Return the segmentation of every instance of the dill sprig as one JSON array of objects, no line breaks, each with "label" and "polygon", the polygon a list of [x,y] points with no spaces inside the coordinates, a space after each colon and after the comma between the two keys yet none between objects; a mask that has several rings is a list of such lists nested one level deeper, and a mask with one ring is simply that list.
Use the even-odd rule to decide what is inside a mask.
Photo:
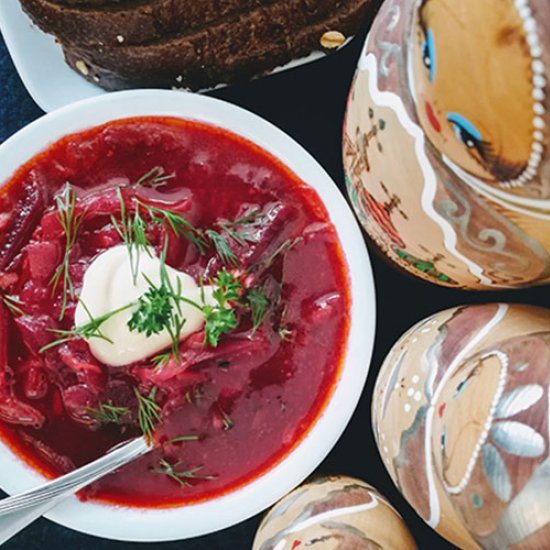
[{"label": "dill sprig", "polygon": [[242,216],[236,220],[230,221],[223,221],[218,223],[219,226],[224,228],[228,227],[243,226],[249,226],[249,227],[261,225],[263,223],[259,216],[261,210],[257,207],[252,208]]},{"label": "dill sprig", "polygon": [[269,267],[279,255],[283,255],[283,258],[291,250],[303,240],[303,236],[299,236],[293,239],[287,239],[280,245],[268,256],[260,260],[256,263],[249,267],[249,271],[252,272],[256,271],[261,268],[265,269]]},{"label": "dill sprig", "polygon": [[170,229],[178,238],[183,236],[191,243],[195,245],[201,255],[205,254],[208,247],[213,247],[225,266],[238,267],[238,259],[231,247],[231,240],[244,247],[249,243],[257,242],[258,236],[244,232],[238,232],[234,228],[239,226],[252,227],[261,223],[258,217],[259,209],[254,209],[237,220],[217,222],[217,226],[225,232],[223,233],[211,228],[204,230],[196,227],[183,217],[179,212],[150,205],[136,198],[133,199],[135,207],[133,216],[127,213],[127,209],[119,187],[117,193],[119,198],[121,218],[120,223],[111,215],[111,221],[128,249],[134,283],[137,279],[139,268],[139,258],[142,247],[150,254],[149,248],[150,244],[146,234],[147,225],[142,215],[142,211],[148,215],[152,223],[163,225],[166,229]]},{"label": "dill sprig", "polygon": [[195,227],[189,222],[178,212],[171,210],[158,208],[140,201],[136,198],[136,205],[145,209],[149,215],[152,222],[163,225],[167,228],[171,229],[177,237],[184,236],[190,242],[196,245],[201,255],[205,253],[206,248],[208,244],[203,235],[203,232]]},{"label": "dill sprig", "polygon": [[156,371],[160,369],[166,365],[169,361],[173,355],[171,350],[166,352],[158,354],[155,356],[151,358],[151,362],[154,366],[154,370]]},{"label": "dill sprig", "polygon": [[157,387],[153,387],[148,395],[146,396],[140,393],[139,390],[135,389],[135,394],[138,401],[138,420],[142,433],[151,441],[153,441],[153,431],[156,423],[160,421],[160,407],[156,402]]},{"label": "dill sprig", "polygon": [[108,403],[99,403],[97,408],[89,407],[86,408],[87,413],[93,418],[103,424],[115,424],[120,425],[124,416],[128,416],[130,410],[126,407],[122,407],[114,406],[110,400]]},{"label": "dill sprig", "polygon": [[262,224],[258,217],[259,209],[252,209],[251,211],[234,221],[225,221],[217,222],[217,226],[221,228],[225,233],[225,235],[213,229],[207,229],[204,233],[210,243],[215,249],[223,264],[227,266],[238,267],[238,260],[236,254],[231,248],[230,241],[234,241],[241,246],[245,246],[249,243],[256,243],[258,240],[258,236],[243,232],[239,232],[234,229],[236,227],[251,227]]},{"label": "dill sprig", "polygon": [[19,315],[23,315],[24,313],[20,306],[24,306],[25,305],[23,301],[21,301],[19,297],[11,295],[3,294],[1,298],[5,306],[14,314]]},{"label": "dill sprig", "polygon": [[185,471],[178,471],[177,469],[181,462],[181,461],[172,464],[165,459],[161,459],[159,462],[159,467],[154,470],[156,472],[167,476],[183,487],[191,487],[192,485],[188,480],[193,479],[214,480],[216,476],[208,475],[204,476],[198,475],[196,473],[203,469],[203,466],[196,467]]},{"label": "dill sprig", "polygon": [[200,440],[202,436],[196,435],[185,435],[183,436],[175,437],[167,441],[167,444],[173,444],[182,442],[195,441]]},{"label": "dill sprig", "polygon": [[231,250],[229,241],[224,235],[212,229],[207,229],[205,234],[211,244],[215,249],[223,264],[227,266],[237,267],[238,263],[236,254]]},{"label": "dill sprig", "polygon": [[244,232],[239,232],[234,229],[236,227],[242,227],[247,228],[256,227],[262,224],[261,219],[257,216],[260,212],[260,208],[252,208],[251,210],[236,220],[230,221],[222,221],[217,223],[218,226],[226,232],[229,236],[231,238],[241,246],[245,246],[249,243],[257,243],[260,236]]},{"label": "dill sprig", "polygon": [[161,166],[156,166],[148,172],[140,177],[133,185],[135,187],[139,186],[153,188],[160,187],[166,184],[166,180],[167,181],[175,177],[175,173],[165,175],[165,169]]},{"label": "dill sprig", "polygon": [[269,306],[269,300],[262,289],[253,288],[249,290],[247,297],[247,301],[251,314],[253,325],[252,333],[253,335],[263,322],[268,312]]},{"label": "dill sprig", "polygon": [[115,315],[135,305],[133,302],[97,317],[93,317],[90,311],[81,299],[80,302],[89,317],[89,321],[83,325],[78,326],[70,330],[54,329],[49,329],[49,331],[60,336],[60,338],[47,344],[40,348],[39,353],[43,353],[47,350],[77,338],[89,339],[96,338],[104,340],[110,343],[114,343],[101,331],[101,327],[104,323]]},{"label": "dill sprig", "polygon": [[150,243],[146,234],[146,222],[142,217],[137,204],[133,215],[127,212],[126,205],[120,189],[121,188],[117,188],[117,195],[120,207],[120,222],[117,221],[114,215],[111,215],[111,222],[123,241],[127,248],[130,262],[132,276],[134,285],[136,284],[139,271],[140,255],[143,248],[151,256],[150,248]]},{"label": "dill sprig", "polygon": [[73,282],[70,273],[70,266],[69,261],[71,252],[75,244],[78,232],[84,218],[85,212],[76,215],[76,194],[67,181],[62,196],[56,198],[57,216],[65,235],[65,247],[62,262],[57,268],[50,281],[52,288],[52,295],[55,294],[60,284],[62,285],[62,302],[59,320],[63,319],[66,311],[69,298],[74,299],[75,295]]}]

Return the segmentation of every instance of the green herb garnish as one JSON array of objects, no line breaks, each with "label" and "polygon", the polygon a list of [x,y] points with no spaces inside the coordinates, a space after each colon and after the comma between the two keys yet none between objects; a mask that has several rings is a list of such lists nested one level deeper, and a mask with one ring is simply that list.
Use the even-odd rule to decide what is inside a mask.
[{"label": "green herb garnish", "polygon": [[269,301],[262,289],[251,288],[247,295],[247,300],[251,313],[253,325],[252,333],[253,335],[263,322],[268,312],[269,306]]},{"label": "green herb garnish", "polygon": [[[236,313],[230,302],[240,300],[241,286],[237,278],[224,269],[211,281],[216,287],[212,295],[217,304],[211,305],[205,303],[204,288],[201,280],[201,304],[184,297],[181,290],[181,280],[177,277],[177,288],[174,288],[166,269],[166,244],[160,258],[160,285],[155,285],[150,279],[146,278],[149,285],[147,292],[139,298],[137,307],[127,325],[131,331],[143,332],[148,336],[168,330],[172,344],[171,354],[179,361],[179,345],[182,331],[186,321],[182,314],[181,304],[186,303],[201,311],[205,318],[205,336],[204,345],[209,344],[213,347],[217,346],[221,335],[229,332],[238,326]],[[163,353],[159,358],[160,366],[169,359]]]},{"label": "green herb garnish", "polygon": [[201,439],[201,436],[197,435],[184,435],[186,436],[181,436],[173,438],[167,441],[168,444],[180,443],[181,442],[196,441]]},{"label": "green herb garnish", "polygon": [[215,249],[223,264],[229,266],[237,267],[238,263],[236,254],[231,250],[229,242],[227,238],[215,230],[209,229],[204,232],[211,244]]},{"label": "green herb garnish", "polygon": [[245,246],[249,243],[258,243],[259,235],[254,235],[244,232],[238,232],[233,228],[238,227],[242,227],[246,228],[255,227],[261,225],[261,221],[258,217],[260,210],[259,208],[254,208],[240,218],[232,221],[226,221],[218,222],[217,225],[227,233],[229,237],[242,246]]},{"label": "green herb garnish", "polygon": [[190,242],[196,245],[201,255],[204,254],[208,244],[203,235],[201,230],[196,228],[183,217],[180,213],[171,210],[163,209],[146,204],[136,199],[137,207],[142,207],[146,210],[150,217],[152,222],[163,225],[172,230],[177,237],[184,236]]},{"label": "green herb garnish", "polygon": [[167,351],[169,352],[161,353],[151,358],[151,362],[155,367],[155,371],[161,368],[167,364],[171,358],[172,356],[172,351]]},{"label": "green herb garnish", "polygon": [[42,353],[47,350],[77,338],[89,339],[96,338],[104,340],[110,343],[114,343],[108,337],[103,334],[101,327],[104,323],[115,315],[135,305],[132,303],[128,304],[110,312],[108,312],[98,317],[94,318],[84,302],[80,301],[86,312],[89,318],[88,322],[71,330],[49,329],[49,331],[62,337],[41,347],[38,353]]},{"label": "green herb garnish", "polygon": [[70,273],[70,269],[69,261],[71,252],[75,244],[78,231],[84,218],[85,212],[76,215],[76,194],[67,181],[67,183],[61,196],[56,198],[56,202],[58,213],[58,219],[65,235],[65,247],[62,262],[57,268],[53,276],[50,281],[52,288],[52,295],[55,294],[60,284],[62,285],[62,305],[59,320],[63,319],[65,314],[69,297],[74,299],[74,287]]},{"label": "green herb garnish", "polygon": [[179,361],[179,345],[182,331],[186,321],[182,314],[180,302],[186,301],[201,310],[200,306],[189,300],[183,299],[181,287],[181,280],[177,277],[177,288],[174,289],[166,268],[165,262],[167,246],[167,240],[160,258],[160,285],[155,285],[148,277],[144,276],[149,286],[148,290],[138,299],[138,306],[128,322],[129,330],[144,333],[148,337],[166,330],[170,337],[172,344],[171,352]]},{"label": "green herb garnish", "polygon": [[203,312],[205,315],[205,345],[208,344],[213,347],[217,347],[221,335],[228,333],[233,329],[237,327],[238,323],[234,309],[221,309],[217,306],[210,306],[208,305],[203,307]]},{"label": "green herb garnish", "polygon": [[209,305],[203,305],[201,309],[205,317],[205,337],[204,344],[209,344],[213,347],[217,347],[221,335],[226,334],[238,326],[238,322],[235,310],[230,303],[239,300],[242,287],[236,277],[223,269],[212,281],[216,288],[211,295],[217,303],[213,306]]},{"label": "green herb garnish", "polygon": [[113,406],[111,401],[108,403],[99,403],[98,408],[87,407],[86,410],[91,417],[103,424],[115,424],[120,425],[124,416],[128,415],[130,411],[127,407],[121,407]]},{"label": "green herb garnish", "polygon": [[146,234],[146,221],[142,218],[138,205],[136,207],[133,215],[127,211],[125,202],[119,187],[117,190],[117,194],[120,206],[120,224],[112,214],[111,221],[127,248],[129,257],[133,281],[135,286],[138,277],[140,256],[142,249],[146,251],[149,256],[152,256],[149,247],[151,246]]},{"label": "green herb garnish", "polygon": [[208,480],[215,479],[216,476],[201,476],[196,473],[204,468],[201,466],[185,471],[177,471],[177,467],[181,464],[181,460],[171,465],[166,459],[161,459],[159,463],[159,467],[154,470],[156,472],[167,476],[183,487],[190,487],[193,485],[187,480],[192,479],[201,479]]},{"label": "green herb garnish", "polygon": [[270,265],[275,259],[278,256],[282,253],[286,254],[300,242],[304,239],[300,236],[293,239],[288,239],[283,242],[272,254],[265,259],[260,262],[266,267]]},{"label": "green herb garnish", "polygon": [[242,226],[258,226],[262,224],[262,222],[259,218],[260,208],[254,207],[238,219],[231,221],[227,221],[219,222],[218,225],[223,228],[229,227]]},{"label": "green herb garnish", "polygon": [[148,396],[143,395],[135,388],[135,392],[138,402],[138,420],[142,433],[151,441],[153,441],[153,431],[156,423],[160,421],[160,407],[156,402],[157,387],[153,387]]},{"label": "green herb garnish", "polygon": [[156,166],[149,171],[138,179],[133,185],[135,187],[139,186],[152,188],[159,187],[165,185],[167,180],[173,179],[176,175],[173,173],[165,176],[165,172],[164,168],[160,166]]},{"label": "green herb garnish", "polygon": [[149,280],[149,289],[138,299],[138,307],[134,312],[128,322],[128,328],[132,331],[143,333],[148,337],[161,332],[170,325],[173,314],[173,298],[168,288],[164,285],[156,286]]},{"label": "green herb garnish", "polygon": [[20,315],[24,314],[20,306],[24,306],[24,302],[20,300],[21,299],[16,296],[3,294],[1,298],[4,304],[13,314]]}]

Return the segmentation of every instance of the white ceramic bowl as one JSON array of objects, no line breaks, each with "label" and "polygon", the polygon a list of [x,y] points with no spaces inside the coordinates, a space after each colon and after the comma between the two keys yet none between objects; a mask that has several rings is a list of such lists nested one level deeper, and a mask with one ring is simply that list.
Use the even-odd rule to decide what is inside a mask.
[{"label": "white ceramic bowl", "polygon": [[[64,526],[86,533],[112,539],[134,541],[163,541],[195,537],[227,527],[244,520],[269,506],[305,479],[319,464],[335,444],[345,428],[359,400],[367,375],[374,341],[375,323],[375,296],[370,262],[360,230],[350,209],[334,183],[313,157],[288,136],[271,124],[249,112],[222,101],[199,95],[171,91],[142,90],[114,93],[82,101],[46,115],[21,130],[0,146],[0,182],[5,182],[19,166],[63,136],[117,119],[150,115],[173,116],[205,122],[227,129],[252,141],[279,159],[319,194],[337,231],[349,269],[352,301],[351,324],[344,365],[335,390],[323,413],[302,442],[281,462],[259,478],[228,494],[203,503],[168,509],[141,509],[80,501],[74,496],[57,507],[46,517]],[[32,469],[0,442],[0,487],[11,494],[32,488],[44,481],[41,475]]]}]

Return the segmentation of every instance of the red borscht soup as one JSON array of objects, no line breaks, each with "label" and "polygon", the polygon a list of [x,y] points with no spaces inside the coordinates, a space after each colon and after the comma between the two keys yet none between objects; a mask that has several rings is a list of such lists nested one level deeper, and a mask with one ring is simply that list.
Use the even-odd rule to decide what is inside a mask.
[{"label": "red borscht soup", "polygon": [[274,466],[306,435],[332,393],[343,361],[348,333],[350,303],[348,273],[336,232],[318,195],[278,161],[254,144],[219,128],[174,118],[149,117],[120,120],[61,139],[26,164],[0,190],[0,426],[2,437],[21,457],[49,476],[61,475],[95,459],[120,442],[144,434],[157,444],[154,451],[85,489],[81,497],[145,507],[178,505],[203,500],[235,489]]}]

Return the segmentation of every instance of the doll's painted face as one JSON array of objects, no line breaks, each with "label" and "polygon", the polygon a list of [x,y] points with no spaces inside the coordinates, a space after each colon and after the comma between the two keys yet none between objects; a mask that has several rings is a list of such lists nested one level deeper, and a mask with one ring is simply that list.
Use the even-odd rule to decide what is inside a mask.
[{"label": "doll's painted face", "polygon": [[533,149],[534,121],[533,77],[532,61],[523,22],[513,0],[422,0],[417,7],[414,22],[411,68],[416,107],[420,123],[433,145],[454,164],[473,176],[494,185],[515,180],[527,170]]}]

